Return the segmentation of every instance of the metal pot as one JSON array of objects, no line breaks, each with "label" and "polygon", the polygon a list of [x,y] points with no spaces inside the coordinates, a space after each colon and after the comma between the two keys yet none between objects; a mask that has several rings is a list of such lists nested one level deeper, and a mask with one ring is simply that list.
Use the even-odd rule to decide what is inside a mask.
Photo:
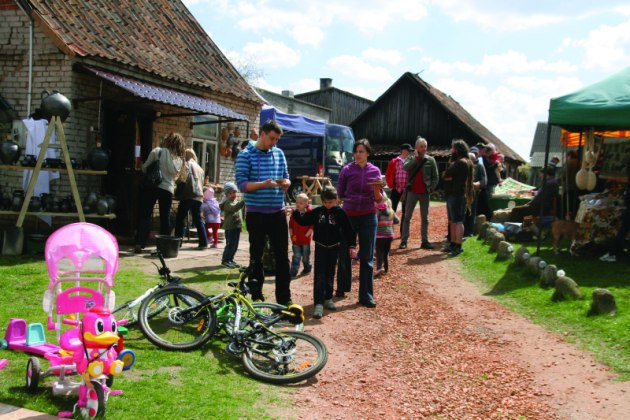
[{"label": "metal pot", "polygon": [[102,171],[106,170],[108,166],[109,159],[109,155],[106,151],[99,147],[96,147],[89,152],[87,156],[87,160],[89,165],[93,170]]},{"label": "metal pot", "polygon": [[11,165],[18,161],[20,154],[20,149],[18,144],[11,140],[7,140],[0,143],[0,161],[4,164]]},{"label": "metal pot", "polygon": [[44,118],[50,121],[53,116],[59,116],[62,122],[66,120],[70,113],[72,106],[69,99],[54,89],[51,95],[48,91],[43,91],[42,94],[41,108]]}]

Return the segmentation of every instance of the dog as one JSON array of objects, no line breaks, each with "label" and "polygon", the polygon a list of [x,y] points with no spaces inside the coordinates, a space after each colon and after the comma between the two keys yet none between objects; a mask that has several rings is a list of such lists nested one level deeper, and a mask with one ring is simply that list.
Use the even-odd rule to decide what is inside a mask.
[{"label": "dog", "polygon": [[564,237],[570,239],[571,241],[575,240],[577,233],[579,225],[578,223],[572,221],[562,220],[557,220],[551,223],[551,227],[553,238],[553,250],[554,254],[559,254],[559,249],[558,251],[560,240]]}]

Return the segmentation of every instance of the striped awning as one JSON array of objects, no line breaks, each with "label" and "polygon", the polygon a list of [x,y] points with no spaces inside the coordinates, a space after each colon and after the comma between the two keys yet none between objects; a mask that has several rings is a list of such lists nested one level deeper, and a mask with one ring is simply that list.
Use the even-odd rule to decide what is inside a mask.
[{"label": "striped awning", "polygon": [[205,98],[180,92],[172,89],[158,86],[145,82],[111,73],[89,66],[83,66],[89,71],[101,78],[108,81],[138,97],[202,113],[236,120],[249,121],[248,117],[242,114],[238,113],[227,107]]}]

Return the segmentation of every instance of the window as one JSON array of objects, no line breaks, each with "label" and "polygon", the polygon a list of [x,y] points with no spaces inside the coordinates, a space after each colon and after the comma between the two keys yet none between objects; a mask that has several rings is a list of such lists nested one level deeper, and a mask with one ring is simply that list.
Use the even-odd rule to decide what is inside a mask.
[{"label": "window", "polygon": [[193,116],[193,123],[206,123],[204,124],[193,125],[193,132],[192,147],[197,155],[199,161],[199,165],[204,169],[205,174],[212,183],[216,182],[218,174],[217,172],[218,158],[218,118],[214,116]]}]

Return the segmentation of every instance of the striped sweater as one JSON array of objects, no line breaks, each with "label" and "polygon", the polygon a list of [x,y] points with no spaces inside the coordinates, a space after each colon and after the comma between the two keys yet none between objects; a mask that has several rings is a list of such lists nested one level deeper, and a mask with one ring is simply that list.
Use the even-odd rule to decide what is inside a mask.
[{"label": "striped sweater", "polygon": [[393,218],[394,214],[392,208],[388,208],[384,210],[377,210],[378,224],[376,236],[378,238],[394,238],[393,222]]},{"label": "striped sweater", "polygon": [[238,154],[235,164],[235,180],[240,191],[244,193],[244,200],[247,212],[268,213],[275,213],[284,210],[284,191],[279,187],[270,187],[248,192],[246,190],[247,182],[263,182],[269,179],[275,180],[280,178],[288,179],[289,177],[286,160],[283,151],[275,146],[267,151],[263,151],[255,147],[255,143],[250,143],[242,152]]}]

